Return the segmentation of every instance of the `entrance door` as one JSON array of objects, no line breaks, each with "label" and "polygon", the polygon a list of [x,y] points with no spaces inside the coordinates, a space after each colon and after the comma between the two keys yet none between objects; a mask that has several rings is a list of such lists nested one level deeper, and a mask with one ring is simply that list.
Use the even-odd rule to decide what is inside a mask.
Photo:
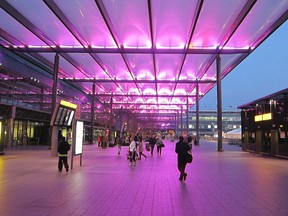
[{"label": "entrance door", "polygon": [[263,153],[270,154],[271,150],[271,132],[269,131],[263,131],[263,133],[262,144],[261,149]]}]

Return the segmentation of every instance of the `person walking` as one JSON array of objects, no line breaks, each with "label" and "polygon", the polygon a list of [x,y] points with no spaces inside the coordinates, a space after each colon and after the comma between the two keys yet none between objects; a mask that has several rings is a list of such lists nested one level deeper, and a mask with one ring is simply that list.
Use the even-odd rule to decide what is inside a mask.
[{"label": "person walking", "polygon": [[162,140],[159,136],[156,141],[157,151],[157,152],[160,156],[162,152],[163,142]]},{"label": "person walking", "polygon": [[176,144],[175,152],[178,154],[177,160],[178,164],[177,162],[178,169],[180,173],[179,181],[180,179],[180,181],[184,180],[185,182],[187,175],[187,173],[185,173],[186,166],[187,164],[186,157],[188,153],[190,150],[189,146],[184,140],[183,136],[181,136],[180,135],[179,140]]},{"label": "person walking", "polygon": [[136,135],[131,143],[130,143],[129,147],[130,165],[128,166],[135,166],[136,164],[136,142],[137,138]]},{"label": "person walking", "polygon": [[143,153],[144,150],[142,137],[140,137],[139,140],[139,160],[141,160],[141,156],[142,154],[145,158],[146,160],[147,156]]},{"label": "person walking", "polygon": [[116,142],[118,153],[119,156],[121,152],[122,143],[122,139],[121,139],[119,134],[118,133],[116,140]]},{"label": "person walking", "polygon": [[64,138],[62,135],[61,140],[58,146],[58,158],[59,156],[58,165],[58,171],[61,172],[62,172],[63,166],[63,164],[66,170],[67,173],[69,171],[68,160],[67,161],[68,155],[68,151],[70,150],[70,146],[66,140],[65,141],[65,136]]},{"label": "person walking", "polygon": [[154,149],[156,142],[156,135],[154,135],[150,137],[149,142],[150,149],[151,153],[151,156],[153,156]]}]

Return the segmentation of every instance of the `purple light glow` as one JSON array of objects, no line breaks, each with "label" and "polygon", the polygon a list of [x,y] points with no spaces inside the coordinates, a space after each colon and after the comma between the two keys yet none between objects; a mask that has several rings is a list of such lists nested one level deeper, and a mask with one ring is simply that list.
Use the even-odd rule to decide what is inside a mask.
[{"label": "purple light glow", "polygon": [[[8,0],[2,2],[0,14],[1,44],[13,52],[21,52],[36,63],[43,63],[45,67],[53,68],[55,61],[55,52],[59,52],[59,78],[64,81],[59,82],[67,97],[73,95],[72,90],[67,93],[65,88],[75,87],[79,90],[89,94],[88,100],[91,100],[92,85],[96,83],[95,95],[100,102],[109,103],[113,96],[113,107],[138,108],[134,112],[139,112],[139,104],[145,103],[144,109],[154,108],[159,113],[165,110],[182,108],[195,104],[196,84],[199,85],[200,99],[216,85],[216,54],[220,54],[221,59],[220,72],[222,78],[232,71],[238,63],[239,59],[243,59],[269,35],[276,29],[287,16],[288,0],[278,1],[255,1],[232,0],[228,5],[226,1],[202,1],[186,0],[181,1],[163,0],[151,1],[143,0],[133,1],[121,0],[93,1],[70,0],[68,6],[66,1],[61,0],[49,1],[22,1]],[[46,83],[52,84],[53,79],[47,79]],[[172,107],[167,105],[175,103]],[[24,70],[23,75],[27,74]]]}]

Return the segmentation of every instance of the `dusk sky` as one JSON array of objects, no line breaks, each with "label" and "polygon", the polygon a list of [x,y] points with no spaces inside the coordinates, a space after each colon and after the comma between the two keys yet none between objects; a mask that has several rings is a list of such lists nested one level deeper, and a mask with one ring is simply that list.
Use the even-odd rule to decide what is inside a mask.
[{"label": "dusk sky", "polygon": [[[284,89],[288,87],[288,21],[287,21],[267,38],[261,45],[222,80],[222,104],[223,110],[235,110],[239,106]],[[200,110],[217,110],[217,90],[216,85],[209,93],[200,100]],[[194,105],[193,109],[195,109]]]}]

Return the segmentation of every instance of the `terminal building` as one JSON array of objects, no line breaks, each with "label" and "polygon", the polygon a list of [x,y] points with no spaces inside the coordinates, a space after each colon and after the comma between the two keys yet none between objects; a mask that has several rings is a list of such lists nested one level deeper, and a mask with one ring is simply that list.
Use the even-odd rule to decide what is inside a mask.
[{"label": "terminal building", "polygon": [[[199,131],[200,137],[204,138],[217,137],[217,126],[218,120],[217,111],[210,110],[206,110],[206,111],[203,110],[199,112]],[[236,110],[225,110],[223,111],[222,112],[222,119],[223,133],[226,133],[233,130],[237,129],[241,127],[241,115],[240,111]],[[178,134],[187,134],[187,125],[188,127],[188,134],[191,135],[195,135],[196,133],[196,112],[190,110],[189,112],[188,119],[188,123],[187,120],[187,115],[185,114],[183,115],[182,124],[181,123],[181,119],[177,121],[180,121],[177,128],[176,126],[176,130],[178,130]]]},{"label": "terminal building", "polygon": [[242,136],[242,147],[244,151],[249,151],[257,153],[270,155],[275,156],[288,158],[288,133],[287,129],[288,123],[288,96],[288,88],[280,91],[240,106],[237,108],[242,109],[241,114]]}]

